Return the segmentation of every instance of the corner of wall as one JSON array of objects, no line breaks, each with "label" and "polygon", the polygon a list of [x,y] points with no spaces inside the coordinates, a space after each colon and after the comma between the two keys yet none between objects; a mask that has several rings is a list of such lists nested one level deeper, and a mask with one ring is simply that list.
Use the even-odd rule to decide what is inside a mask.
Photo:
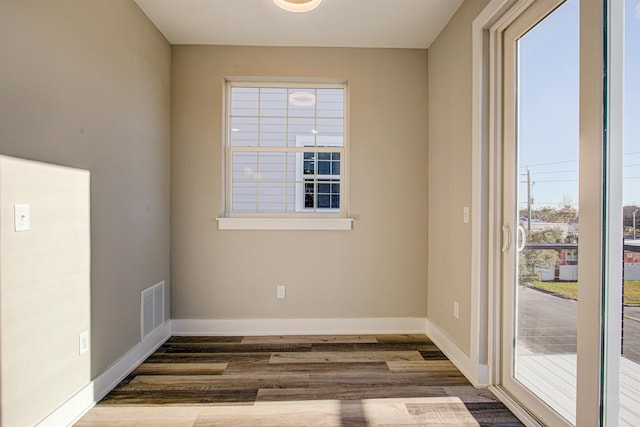
[{"label": "corner of wall", "polygon": [[426,320],[426,334],[433,342],[462,373],[470,381],[472,385],[478,388],[483,387],[487,387],[489,383],[489,365],[481,364],[476,360],[474,360],[468,355],[456,344],[436,325],[429,320]]}]

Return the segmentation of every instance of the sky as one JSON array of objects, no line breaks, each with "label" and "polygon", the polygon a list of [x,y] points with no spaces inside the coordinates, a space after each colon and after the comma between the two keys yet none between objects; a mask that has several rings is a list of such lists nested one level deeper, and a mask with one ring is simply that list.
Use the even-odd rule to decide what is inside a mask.
[{"label": "sky", "polygon": [[[579,0],[569,0],[521,38],[519,45],[519,156],[520,174],[519,197],[521,208],[526,207],[526,174],[528,168],[532,183],[531,187],[534,209],[546,206],[558,207],[568,199],[577,207],[578,201],[579,49]],[[625,73],[624,106],[624,177],[623,200],[624,205],[640,204],[640,77],[640,49],[640,0],[625,0]]]}]

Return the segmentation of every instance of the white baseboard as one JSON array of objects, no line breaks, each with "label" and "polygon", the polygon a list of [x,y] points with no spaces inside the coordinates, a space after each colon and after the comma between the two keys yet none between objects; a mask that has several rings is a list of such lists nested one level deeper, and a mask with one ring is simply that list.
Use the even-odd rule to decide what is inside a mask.
[{"label": "white baseboard", "polygon": [[94,380],[94,392],[95,400],[98,401],[105,396],[159,347],[171,336],[171,321],[168,321],[147,335],[143,341],[135,346],[113,364]]},{"label": "white baseboard", "polygon": [[39,427],[48,427],[71,426],[85,414],[89,410],[96,404],[93,395],[93,383],[91,382],[82,389],[43,420],[36,425]]},{"label": "white baseboard", "polygon": [[357,334],[425,334],[425,318],[346,318],[344,319],[172,319],[173,335],[216,335],[220,336],[241,335],[324,335]]},{"label": "white baseboard", "polygon": [[50,427],[71,426],[77,421],[107,394],[171,336],[171,321],[167,321],[152,332],[141,342],[132,348],[94,380],[77,393],[37,425],[39,427]]},{"label": "white baseboard", "polygon": [[471,358],[446,335],[441,329],[427,319],[426,324],[426,334],[436,345],[475,387],[486,387],[489,382],[489,369],[488,365],[479,364]]}]

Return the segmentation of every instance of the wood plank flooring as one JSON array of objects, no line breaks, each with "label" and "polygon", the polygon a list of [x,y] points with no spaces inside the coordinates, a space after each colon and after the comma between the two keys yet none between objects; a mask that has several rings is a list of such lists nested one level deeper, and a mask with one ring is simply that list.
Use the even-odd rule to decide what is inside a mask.
[{"label": "wood plank flooring", "polygon": [[372,426],[522,426],[520,422],[489,391],[475,389],[425,335],[370,335],[366,336],[282,336],[260,337],[172,337],[77,423],[77,427],[100,426]]}]

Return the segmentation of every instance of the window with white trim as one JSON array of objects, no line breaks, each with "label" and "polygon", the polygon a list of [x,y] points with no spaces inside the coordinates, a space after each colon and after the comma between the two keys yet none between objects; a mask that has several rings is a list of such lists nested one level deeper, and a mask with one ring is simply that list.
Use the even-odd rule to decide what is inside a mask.
[{"label": "window with white trim", "polygon": [[294,84],[227,82],[226,134],[225,155],[226,168],[225,179],[225,191],[226,217],[346,217],[346,140],[345,136],[346,86],[342,84]]}]

